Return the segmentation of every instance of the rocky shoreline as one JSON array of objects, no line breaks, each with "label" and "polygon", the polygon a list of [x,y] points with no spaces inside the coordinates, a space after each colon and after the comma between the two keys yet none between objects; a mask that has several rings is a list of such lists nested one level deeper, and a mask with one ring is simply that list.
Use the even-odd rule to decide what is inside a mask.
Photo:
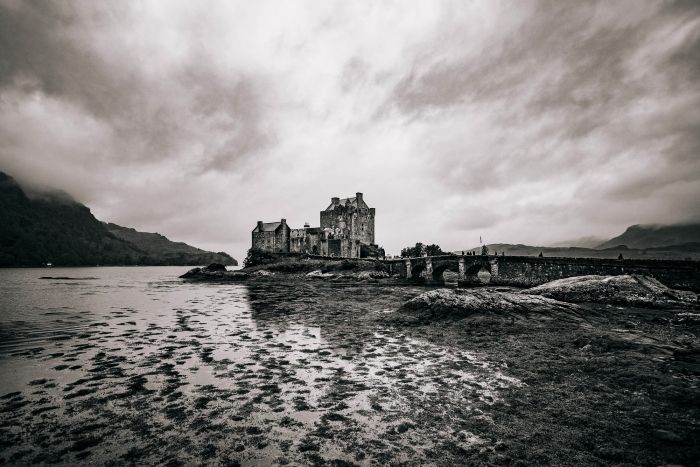
[{"label": "rocky shoreline", "polygon": [[304,263],[284,263],[246,268],[243,270],[229,271],[223,264],[213,263],[205,267],[193,268],[179,278],[198,281],[213,281],[217,282],[238,281],[255,278],[270,277],[280,274],[286,277],[296,277],[300,279],[339,281],[377,282],[381,280],[390,280],[397,283],[399,278],[390,276],[387,272],[377,269],[373,260],[362,263],[343,261],[324,261],[312,260]]},{"label": "rocky shoreline", "polygon": [[[447,316],[466,315],[477,312],[495,312],[508,313],[546,309],[550,311],[559,309],[570,310],[573,303],[600,303],[647,308],[700,309],[700,301],[697,293],[669,288],[652,277],[637,275],[621,275],[617,276],[581,276],[561,279],[527,289],[520,289],[508,287],[478,287],[465,289],[445,288],[431,290],[414,298],[401,307],[403,311],[423,308],[433,314],[441,313]],[[202,268],[195,268],[179,277],[187,280],[220,282],[243,281],[264,278],[273,278],[277,274],[302,280],[321,280],[335,282],[358,282],[398,284],[409,281],[391,276],[386,271],[375,270],[371,261],[358,271],[356,265],[351,269],[344,262],[325,263],[321,268],[316,269],[320,264],[308,264],[308,272],[302,268],[291,270],[286,266],[253,267],[242,271],[228,271],[224,265],[214,263]]]}]

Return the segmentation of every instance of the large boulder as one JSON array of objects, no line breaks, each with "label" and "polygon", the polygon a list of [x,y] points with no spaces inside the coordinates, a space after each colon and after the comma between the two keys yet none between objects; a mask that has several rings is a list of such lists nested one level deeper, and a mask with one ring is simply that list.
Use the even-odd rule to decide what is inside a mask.
[{"label": "large boulder", "polygon": [[412,320],[423,321],[430,321],[442,319],[459,319],[476,316],[505,317],[512,319],[528,317],[533,313],[542,317],[551,316],[553,312],[570,313],[579,313],[577,305],[568,304],[549,298],[537,295],[525,295],[516,290],[481,289],[436,289],[421,294],[407,301],[399,310],[399,315],[410,316]]},{"label": "large boulder", "polygon": [[560,279],[523,291],[524,294],[533,295],[538,295],[568,302],[598,302],[632,306],[660,308],[677,307],[697,307],[699,303],[697,294],[690,292],[670,289],[652,277],[637,275],[604,276],[590,275]]}]

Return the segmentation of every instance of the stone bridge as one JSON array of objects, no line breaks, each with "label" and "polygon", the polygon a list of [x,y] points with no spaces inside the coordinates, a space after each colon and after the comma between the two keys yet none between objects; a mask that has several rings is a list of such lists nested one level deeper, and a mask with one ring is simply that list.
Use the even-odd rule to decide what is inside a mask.
[{"label": "stone bridge", "polygon": [[382,260],[390,273],[430,284],[443,284],[445,270],[458,274],[458,285],[474,285],[488,283],[496,285],[529,286],[537,285],[561,278],[586,275],[606,275],[639,274],[651,276],[670,287],[689,290],[700,291],[700,261],[664,260],[624,260],[589,258],[568,258],[513,256],[474,256],[446,255],[442,256],[388,259]]}]

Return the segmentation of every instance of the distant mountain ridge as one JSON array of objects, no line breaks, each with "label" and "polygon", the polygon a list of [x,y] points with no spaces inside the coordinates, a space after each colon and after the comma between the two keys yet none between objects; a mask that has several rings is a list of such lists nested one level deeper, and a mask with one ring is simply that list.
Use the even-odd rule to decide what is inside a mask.
[{"label": "distant mountain ridge", "polygon": [[[564,246],[559,243],[554,246],[535,246],[519,244],[509,244],[497,243],[486,245],[491,255],[495,253],[516,256],[536,256],[541,253],[545,256],[560,257],[618,258],[620,254],[626,259],[651,259],[700,260],[700,224],[679,224],[675,225],[632,225],[623,234],[601,243],[597,247]],[[476,247],[466,250],[477,254],[481,253],[481,247]]]},{"label": "distant mountain ridge", "polygon": [[700,242],[700,223],[691,223],[687,224],[665,225],[633,225],[627,228],[624,233],[605,242],[597,246],[598,249],[604,249],[624,245],[629,248],[640,249],[664,247],[683,244]]},{"label": "distant mountain ridge", "polygon": [[217,262],[229,265],[237,265],[236,260],[225,253],[208,252],[180,242],[172,242],[162,235],[141,232],[114,224],[106,224],[96,219],[87,207],[79,203],[63,192],[43,192],[25,191],[10,175],[0,172],[0,267],[29,266],[39,266],[49,262],[57,266],[132,265],[199,265]]}]

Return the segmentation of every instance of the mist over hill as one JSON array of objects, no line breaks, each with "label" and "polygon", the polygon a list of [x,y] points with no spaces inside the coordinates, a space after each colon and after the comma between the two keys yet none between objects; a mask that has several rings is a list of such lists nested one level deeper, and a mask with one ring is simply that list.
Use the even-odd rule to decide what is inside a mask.
[{"label": "mist over hill", "polygon": [[229,265],[236,265],[237,261],[225,253],[208,252],[180,242],[172,242],[162,235],[142,232],[112,224],[105,224],[94,217],[89,208],[71,198],[68,194],[59,191],[24,189],[9,175],[0,171],[0,262],[0,266],[39,266],[48,263],[59,266],[130,265],[196,265],[218,262]]}]

